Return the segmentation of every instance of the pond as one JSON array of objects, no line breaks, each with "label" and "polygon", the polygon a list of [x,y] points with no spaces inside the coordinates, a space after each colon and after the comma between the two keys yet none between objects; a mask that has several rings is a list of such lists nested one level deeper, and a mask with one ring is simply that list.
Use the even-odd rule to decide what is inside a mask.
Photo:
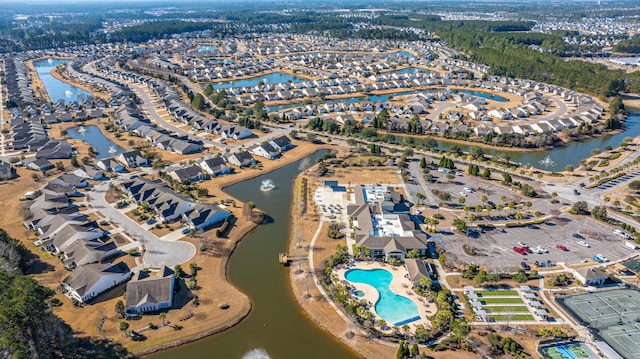
[{"label": "pond", "polygon": [[411,58],[415,57],[414,56],[414,54],[410,52],[406,51],[398,51],[391,54],[393,56],[403,56]]},{"label": "pond", "polygon": [[117,155],[126,151],[114,142],[105,137],[97,126],[78,126],[67,130],[67,136],[74,139],[78,139],[84,141],[97,150],[97,154],[96,158],[100,159]]},{"label": "pond", "polygon": [[214,89],[223,89],[237,87],[252,87],[257,85],[262,82],[266,84],[276,84],[288,82],[302,82],[306,81],[306,79],[293,75],[287,73],[277,72],[264,75],[240,80],[213,83]]},{"label": "pond", "polygon": [[42,60],[34,62],[34,67],[48,94],[51,101],[55,102],[62,98],[66,102],[78,101],[90,96],[92,95],[86,91],[65,82],[59,80],[52,76],[51,71],[53,69],[59,65],[68,62],[68,60],[52,59]]}]

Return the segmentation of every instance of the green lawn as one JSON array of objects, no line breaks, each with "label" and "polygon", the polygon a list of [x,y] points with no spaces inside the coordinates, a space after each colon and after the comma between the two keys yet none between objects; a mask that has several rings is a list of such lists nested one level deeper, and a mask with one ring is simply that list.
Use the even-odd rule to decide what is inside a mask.
[{"label": "green lawn", "polygon": [[479,301],[483,303],[484,304],[524,304],[523,300],[520,298],[479,298]]},{"label": "green lawn", "polygon": [[499,315],[491,315],[490,317],[497,321],[504,321],[508,320],[513,321],[534,321],[534,319],[532,315],[526,315],[522,314],[524,315],[513,315],[509,316]]},{"label": "green lawn", "polygon": [[485,297],[496,296],[514,296],[514,297],[518,296],[518,292],[514,290],[493,290],[489,291],[483,290],[479,290],[481,291],[473,291],[479,296]]},{"label": "green lawn", "polygon": [[524,306],[484,306],[481,308],[489,313],[493,313],[514,312],[523,313],[530,312],[528,308]]}]

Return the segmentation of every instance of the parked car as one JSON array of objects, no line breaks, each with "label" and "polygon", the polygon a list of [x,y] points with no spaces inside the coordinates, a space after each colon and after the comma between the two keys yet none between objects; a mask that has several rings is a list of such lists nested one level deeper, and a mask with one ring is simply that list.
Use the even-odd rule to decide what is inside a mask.
[{"label": "parked car", "polygon": [[576,189],[573,190],[574,195],[580,195],[580,192]]},{"label": "parked car", "polygon": [[517,244],[518,246],[523,247],[528,247],[524,242],[520,241],[518,241]]},{"label": "parked car", "polygon": [[526,270],[530,270],[530,266],[525,262],[523,262],[525,261],[521,262],[521,265],[522,269]]},{"label": "parked car", "polygon": [[609,261],[608,258],[603,255],[599,253],[595,255],[594,254],[593,259],[600,263],[607,262]]},{"label": "parked car", "polygon": [[190,230],[192,230],[188,227],[184,227],[181,232],[183,233],[181,234],[186,234],[190,233]]},{"label": "parked car", "polygon": [[581,246],[589,248],[590,246],[587,242],[583,240],[579,240],[578,242],[577,240],[577,244]]},{"label": "parked car", "polygon": [[548,253],[548,251],[545,247],[541,246],[537,246],[532,250],[539,254],[546,253]]},{"label": "parked car", "polygon": [[575,233],[571,235],[573,236],[573,237],[577,239],[584,239],[584,238],[581,234]]},{"label": "parked car", "polygon": [[564,251],[568,251],[567,247],[563,245],[559,244],[558,245],[557,243],[556,248],[561,250]]}]

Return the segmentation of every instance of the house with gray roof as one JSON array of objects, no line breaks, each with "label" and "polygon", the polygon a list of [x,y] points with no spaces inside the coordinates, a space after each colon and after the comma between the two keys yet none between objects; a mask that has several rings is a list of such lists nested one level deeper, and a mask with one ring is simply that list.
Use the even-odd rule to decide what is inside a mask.
[{"label": "house with gray roof", "polygon": [[198,203],[193,207],[181,215],[187,223],[189,227],[198,230],[210,227],[221,222],[225,219],[230,216],[230,212],[219,205],[203,203]]},{"label": "house with gray roof", "polygon": [[226,165],[224,158],[220,157],[213,157],[215,158],[210,158],[203,161],[198,164],[202,169],[205,172],[212,175],[219,175],[231,173],[231,168]]},{"label": "house with gray roof", "polygon": [[142,154],[139,150],[134,150],[132,151],[124,152],[114,158],[121,163],[126,167],[131,168],[139,167],[147,164],[148,162],[146,158]]},{"label": "house with gray roof", "polygon": [[72,298],[82,303],[85,303],[114,287],[129,280],[132,274],[128,266],[124,262],[120,262],[114,265],[106,263],[100,263],[88,264],[77,267],[69,276],[62,281],[62,285]]},{"label": "house with gray roof", "polygon": [[420,282],[422,278],[430,278],[431,274],[426,266],[428,264],[424,260],[420,259],[412,258],[405,258],[405,266],[407,270],[408,274],[408,278],[412,283],[413,286],[418,286],[422,284]]},{"label": "house with gray roof", "polygon": [[76,241],[65,250],[62,257],[63,262],[66,268],[70,269],[74,269],[78,266],[92,263],[101,262],[106,258],[110,257],[118,252],[116,244],[107,238],[106,240],[98,239],[93,240],[81,239]]},{"label": "house with gray roof", "polygon": [[248,151],[242,151],[231,155],[227,157],[228,162],[239,167],[246,167],[251,166],[256,163],[256,161],[251,155]]},{"label": "house with gray roof", "polygon": [[15,168],[12,167],[10,163],[0,160],[0,180],[9,180],[15,177],[16,176],[16,172]]},{"label": "house with gray roof", "polygon": [[185,181],[194,182],[198,182],[207,179],[208,175],[202,171],[200,167],[196,165],[193,165],[188,167],[176,169],[168,172],[168,175],[173,179],[178,182],[187,182]]},{"label": "house with gray roof", "polygon": [[144,312],[151,312],[172,307],[174,290],[175,276],[174,272],[165,266],[158,272],[153,275],[147,272],[140,271],[127,283],[126,294],[126,311],[128,315],[137,315]]}]

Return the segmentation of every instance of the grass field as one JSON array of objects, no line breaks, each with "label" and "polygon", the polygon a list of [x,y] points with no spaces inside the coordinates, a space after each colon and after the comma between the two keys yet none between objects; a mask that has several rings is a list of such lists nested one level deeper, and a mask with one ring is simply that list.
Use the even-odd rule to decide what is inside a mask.
[{"label": "grass field", "polygon": [[528,313],[529,311],[528,307],[522,306],[483,306],[483,309],[489,313],[500,313],[509,312]]},{"label": "grass field", "polygon": [[482,290],[478,291],[474,291],[477,295],[482,297],[501,296],[507,296],[505,297],[514,296],[514,297],[518,296],[518,292],[514,290],[493,290],[489,291]]},{"label": "grass field", "polygon": [[489,317],[493,318],[496,321],[508,321],[506,320],[515,321],[534,321],[534,319],[532,315],[526,315],[522,314],[524,315],[512,315],[508,316],[504,315],[490,315]]},{"label": "grass field", "polygon": [[520,298],[479,298],[479,300],[483,305],[486,304],[524,304],[523,300]]}]

